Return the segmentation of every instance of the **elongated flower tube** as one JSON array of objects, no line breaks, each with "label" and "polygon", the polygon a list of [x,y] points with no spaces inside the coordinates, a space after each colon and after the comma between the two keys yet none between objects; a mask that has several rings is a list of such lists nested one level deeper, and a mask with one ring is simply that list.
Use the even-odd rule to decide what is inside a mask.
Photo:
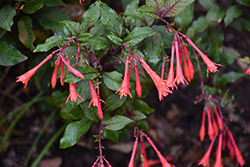
[{"label": "elongated flower tube", "polygon": [[206,113],[205,108],[203,109],[202,122],[199,134],[200,140],[201,141],[203,141],[205,136],[205,121]]},{"label": "elongated flower tube", "polygon": [[241,167],[245,164],[245,161],[239,149],[236,144],[232,134],[230,130],[228,130],[227,133],[228,137],[231,141],[234,149],[237,162]]},{"label": "elongated flower tube", "polygon": [[218,124],[221,131],[223,131],[224,126],[223,125],[223,121],[219,114],[218,113],[218,112],[215,106],[213,106],[213,109],[216,115],[217,121]]},{"label": "elongated flower tube", "polygon": [[146,62],[138,55],[136,55],[138,60],[149,75],[153,81],[158,91],[159,97],[160,102],[162,99],[163,101],[163,95],[164,97],[168,95],[168,93],[172,93],[172,92],[169,88],[167,84],[166,80],[161,79],[156,73],[156,72],[152,70]]},{"label": "elongated flower tube", "polygon": [[248,68],[245,72],[246,75],[249,75],[250,73],[250,68]]},{"label": "elongated flower tube", "polygon": [[208,134],[211,141],[215,135],[214,136],[214,132],[211,119],[211,113],[210,109],[211,109],[209,105],[207,105],[207,110],[208,124]]},{"label": "elongated flower tube", "polygon": [[136,79],[136,91],[138,96],[141,97],[141,94],[142,90],[140,81],[139,77],[138,70],[136,62],[136,60],[134,57],[134,68]]},{"label": "elongated flower tube", "polygon": [[199,161],[198,165],[203,165],[203,167],[209,167],[209,161],[211,152],[214,142],[216,138],[217,137],[214,137],[210,144],[208,149],[201,160]]},{"label": "elongated flower tube", "polygon": [[[194,74],[194,70],[193,65],[190,59],[190,57],[188,51],[184,42],[183,43],[184,48],[183,51],[184,67],[184,73],[188,81],[191,82],[192,78],[193,80]],[[188,61],[186,63],[186,61],[185,54],[186,56]]]},{"label": "elongated flower tube", "polygon": [[64,64],[62,62],[61,67],[61,71],[60,82],[63,87],[64,83],[63,79],[65,75],[64,70]]},{"label": "elongated flower tube", "polygon": [[129,60],[130,54],[129,54],[126,59],[125,64],[125,71],[123,81],[121,87],[115,92],[118,93],[118,91],[120,95],[120,99],[124,96],[125,96],[129,95],[132,99],[132,96],[129,90]]},{"label": "elongated flower tube", "polygon": [[76,76],[80,78],[85,79],[83,75],[77,70],[70,66],[70,63],[65,61],[63,57],[62,59],[61,59],[63,63],[67,66],[69,71],[70,71]]},{"label": "elongated flower tube", "polygon": [[24,88],[26,88],[27,84],[30,79],[41,66],[50,59],[52,58],[53,54],[53,53],[49,55],[41,62],[35,67],[23,74],[17,77],[18,80],[15,82],[20,82],[20,81],[24,84],[25,84]]},{"label": "elongated flower tube", "polygon": [[59,65],[59,61],[57,59],[55,62],[55,66],[54,70],[51,80],[52,89],[53,88],[56,86],[57,78],[57,70]]},{"label": "elongated flower tube", "polygon": [[143,167],[149,167],[146,155],[145,145],[143,139],[141,135],[140,139],[141,147],[140,151],[142,156],[143,156]]},{"label": "elongated flower tube", "polygon": [[170,162],[169,164],[165,158],[156,147],[151,139],[146,135],[145,136],[146,138],[155,151],[161,162],[162,166],[163,167],[173,167],[175,166],[170,164]]},{"label": "elongated flower tube", "polygon": [[223,167],[222,162],[221,152],[222,146],[222,134],[221,132],[219,136],[218,145],[216,151],[216,160],[213,167]]},{"label": "elongated flower tube", "polygon": [[133,149],[130,160],[128,167],[134,167],[134,161],[136,150],[138,143],[138,134],[134,143]]},{"label": "elongated flower tube", "polygon": [[214,134],[216,137],[218,135],[219,131],[218,127],[213,114],[211,110],[210,112],[211,112],[212,123]]},{"label": "elongated flower tube", "polygon": [[234,146],[233,148],[232,142],[230,138],[228,138],[227,143],[227,147],[229,151],[229,156],[230,154],[231,159],[234,159],[235,155]]},{"label": "elongated flower tube", "polygon": [[77,101],[77,97],[82,98],[80,99],[85,100],[78,94],[77,93],[75,87],[77,83],[70,83],[69,85],[69,89],[70,93],[66,101],[66,103],[67,103],[69,99],[75,103]]},{"label": "elongated flower tube", "polygon": [[172,43],[171,54],[171,62],[169,71],[167,80],[166,81],[168,86],[173,89],[175,86],[176,88],[174,77],[174,60],[175,46],[174,42]]}]

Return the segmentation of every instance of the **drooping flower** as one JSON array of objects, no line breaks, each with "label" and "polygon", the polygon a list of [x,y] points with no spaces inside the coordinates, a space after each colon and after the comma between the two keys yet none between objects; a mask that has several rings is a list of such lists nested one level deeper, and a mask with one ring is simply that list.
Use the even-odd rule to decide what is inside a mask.
[{"label": "drooping flower", "polygon": [[42,62],[41,62],[35,67],[23,74],[17,77],[19,79],[15,82],[20,82],[20,81],[24,84],[25,84],[24,88],[26,88],[27,84],[30,79],[41,66],[50,59],[52,58],[53,54],[48,55]]},{"label": "drooping flower", "polygon": [[208,134],[211,141],[214,137],[215,136],[212,124],[211,117],[211,113],[210,109],[211,109],[209,105],[207,105],[207,110],[208,124]]},{"label": "drooping flower", "polygon": [[54,70],[51,80],[52,89],[53,88],[56,86],[57,78],[57,71],[59,64],[58,60],[55,61],[55,66]]},{"label": "drooping flower", "polygon": [[129,75],[130,77],[129,73],[128,69],[129,71],[129,60],[130,54],[129,54],[126,59],[125,64],[125,71],[123,81],[121,87],[115,92],[118,93],[118,91],[120,95],[120,99],[124,96],[125,96],[129,95],[132,99],[132,96],[129,90]]},{"label": "drooping flower", "polygon": [[205,136],[205,122],[206,112],[204,107],[202,118],[202,121],[200,131],[199,133],[200,141],[203,141]]},{"label": "drooping flower", "polygon": [[[192,79],[193,79],[194,75],[194,70],[192,62],[191,62],[189,54],[187,49],[185,43],[183,43],[183,47],[185,48],[182,49],[182,53],[184,61],[184,72],[185,76],[190,83]],[[186,62],[186,58],[187,57],[188,62],[187,60]],[[185,54],[186,56],[185,58]]]},{"label": "drooping flower", "polygon": [[218,124],[221,131],[223,130],[223,123],[222,119],[218,113],[218,112],[215,106],[213,104],[213,109],[216,115],[217,121]]},{"label": "drooping flower", "polygon": [[130,161],[128,165],[128,167],[134,167],[134,161],[136,150],[138,143],[138,134],[134,143],[133,150],[131,156]]},{"label": "drooping flower", "polygon": [[60,82],[63,87],[64,83],[63,79],[65,75],[64,70],[64,64],[61,64],[61,71]]},{"label": "drooping flower", "polygon": [[219,136],[218,145],[216,151],[216,155],[215,153],[216,157],[216,160],[213,167],[223,167],[222,162],[221,150],[222,146],[222,134],[221,132]]},{"label": "drooping flower", "polygon": [[77,97],[82,98],[80,99],[84,100],[78,93],[77,95],[76,89],[77,88],[75,88],[77,83],[70,83],[69,85],[69,89],[70,93],[66,101],[66,103],[67,103],[69,99],[75,103],[77,101]]},{"label": "drooping flower", "polygon": [[245,164],[245,161],[239,149],[236,144],[232,134],[230,130],[228,130],[227,133],[228,137],[231,141],[234,149],[237,162],[241,167]]},{"label": "drooping flower", "polygon": [[209,167],[209,161],[211,152],[214,142],[216,138],[215,135],[214,137],[210,144],[208,149],[201,160],[199,161],[198,165],[203,165],[203,167]]},{"label": "drooping flower", "polygon": [[234,147],[233,146],[230,138],[228,138],[227,143],[227,147],[229,150],[229,154],[232,160],[233,158],[234,160],[235,154]]},{"label": "drooping flower", "polygon": [[140,138],[141,147],[140,151],[142,156],[143,156],[143,167],[149,167],[146,155],[145,146],[142,136]]},{"label": "drooping flower", "polygon": [[213,114],[211,110],[211,112],[212,124],[215,137],[216,136],[217,136],[219,131],[218,127]]},{"label": "drooping flower", "polygon": [[136,60],[134,57],[134,68],[136,79],[136,91],[138,96],[141,97],[141,94],[142,90],[140,81],[139,77],[138,70],[136,62]]},{"label": "drooping flower", "polygon": [[170,93],[172,93],[172,92],[169,88],[167,84],[166,80],[161,79],[156,73],[156,72],[152,70],[146,62],[138,55],[135,55],[138,57],[136,57],[146,71],[149,75],[153,81],[158,91],[159,97],[160,102],[163,98],[164,95],[164,97],[166,96]]},{"label": "drooping flower", "polygon": [[174,42],[172,43],[171,54],[171,62],[169,71],[167,80],[166,81],[168,86],[173,89],[175,86],[176,88],[174,77],[174,60],[175,46]]},{"label": "drooping flower", "polygon": [[70,71],[76,76],[80,78],[85,79],[83,75],[77,70],[74,68],[70,66],[70,63],[65,61],[63,57],[62,59],[61,59],[63,63],[67,66],[69,71]]}]

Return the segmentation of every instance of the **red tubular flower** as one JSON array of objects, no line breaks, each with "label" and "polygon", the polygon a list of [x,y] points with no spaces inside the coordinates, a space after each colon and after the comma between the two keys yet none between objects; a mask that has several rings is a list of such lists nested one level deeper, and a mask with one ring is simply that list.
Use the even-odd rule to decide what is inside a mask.
[{"label": "red tubular flower", "polygon": [[61,68],[62,72],[61,70],[60,82],[63,87],[64,83],[63,79],[65,75],[64,70],[64,64],[61,64]]},{"label": "red tubular flower", "polygon": [[185,84],[185,83],[189,84],[188,83],[184,77],[183,74],[182,70],[180,57],[179,53],[179,49],[178,42],[179,41],[175,40],[176,56],[176,65],[177,63],[176,72],[176,76],[175,80],[178,86],[179,84],[180,83]]},{"label": "red tubular flower", "polygon": [[203,141],[205,136],[205,122],[206,112],[204,107],[202,118],[202,122],[199,134],[200,140],[201,141]]},{"label": "red tubular flower", "polygon": [[138,135],[137,135],[134,145],[130,160],[128,167],[134,167],[134,161],[136,150],[138,143]]},{"label": "red tubular flower", "polygon": [[149,167],[146,155],[145,146],[144,142],[142,137],[140,137],[141,147],[140,151],[142,156],[143,156],[143,167]]},{"label": "red tubular flower", "polygon": [[216,159],[215,163],[213,167],[223,167],[222,162],[221,152],[222,144],[222,134],[221,132],[219,136],[218,145],[216,151]]},{"label": "red tubular flower", "polygon": [[215,106],[213,106],[213,109],[216,115],[217,121],[218,124],[221,131],[223,130],[223,123],[222,119],[219,115],[217,110]]},{"label": "red tubular flower", "polygon": [[199,161],[198,165],[203,165],[205,167],[209,167],[209,161],[211,152],[214,142],[216,138],[217,137],[214,137],[210,144],[209,148],[208,149],[202,159]]},{"label": "red tubular flower", "polygon": [[24,74],[17,77],[15,77],[19,79],[15,82],[20,82],[20,81],[24,84],[25,84],[24,88],[26,88],[27,84],[30,79],[41,66],[50,59],[52,58],[53,54],[48,55],[42,62],[41,62],[35,67],[25,73]]},{"label": "red tubular flower", "polygon": [[207,110],[208,124],[208,134],[211,141],[214,137],[214,132],[211,119],[211,113],[210,109],[212,109],[208,106],[210,105],[207,105]]},{"label": "red tubular flower", "polygon": [[175,86],[176,88],[174,77],[174,55],[175,49],[174,42],[172,43],[171,54],[171,62],[169,71],[167,80],[166,81],[168,86],[172,88],[172,91]]},{"label": "red tubular flower", "polygon": [[250,73],[250,66],[245,72],[246,75],[249,75]]},{"label": "red tubular flower", "polygon": [[217,69],[218,67],[216,66],[223,66],[219,64],[217,64],[213,62],[202,52],[200,50],[188,37],[185,37],[186,41],[199,53],[202,58],[204,62],[207,66],[207,77],[210,70],[210,72],[214,72],[218,71]]},{"label": "red tubular flower", "polygon": [[160,160],[163,167],[174,167],[174,166],[167,162],[167,161],[156,147],[151,139],[146,135],[145,136],[146,138],[155,151]]},{"label": "red tubular flower", "polygon": [[[191,82],[192,78],[193,80],[194,74],[194,70],[192,62],[191,62],[189,54],[187,49],[185,43],[183,43],[184,45],[183,53],[184,65],[184,72],[186,77],[189,82]],[[188,62],[186,64],[186,60],[185,55],[186,54]]]},{"label": "red tubular flower", "polygon": [[141,97],[141,94],[142,90],[140,81],[139,77],[138,70],[136,62],[136,60],[134,57],[134,69],[136,77],[136,91],[138,96]]},{"label": "red tubular flower", "polygon": [[54,70],[51,80],[52,89],[53,88],[56,86],[57,78],[57,71],[59,64],[58,60],[55,61],[55,66]]},{"label": "red tubular flower", "polygon": [[245,161],[239,149],[236,144],[232,134],[230,130],[228,130],[227,133],[228,137],[231,141],[235,152],[236,159],[239,165],[242,166],[245,164]]},{"label": "red tubular flower", "polygon": [[164,95],[164,97],[168,95],[168,93],[173,93],[171,92],[173,91],[169,90],[166,80],[161,79],[156,73],[156,72],[152,70],[146,62],[138,55],[137,54],[137,58],[138,60],[149,75],[153,81],[158,91],[159,97],[160,102],[163,98]]},{"label": "red tubular flower", "polygon": [[233,158],[234,160],[235,154],[234,147],[233,146],[230,138],[229,137],[227,143],[227,147],[229,150],[229,154],[232,160]]},{"label": "red tubular flower", "polygon": [[130,75],[128,70],[129,66],[129,60],[130,54],[129,54],[126,59],[125,66],[125,71],[123,81],[121,87],[115,92],[117,93],[118,91],[120,95],[120,99],[124,96],[125,96],[129,95],[132,99],[132,96],[129,90],[129,75]]},{"label": "red tubular flower", "polygon": [[70,100],[74,102],[75,103],[77,99],[77,97],[82,98],[80,99],[85,100],[78,94],[77,93],[75,87],[77,83],[70,83],[69,85],[69,89],[70,93],[66,101],[67,104],[68,101],[70,97]]},{"label": "red tubular flower", "polygon": [[67,66],[69,71],[70,71],[76,76],[80,78],[85,79],[83,75],[77,70],[72,67],[71,67],[69,62],[66,62],[63,58],[61,59],[63,63]]},{"label": "red tubular flower", "polygon": [[215,137],[216,136],[217,136],[219,131],[218,127],[213,114],[211,110],[211,112],[212,124]]}]

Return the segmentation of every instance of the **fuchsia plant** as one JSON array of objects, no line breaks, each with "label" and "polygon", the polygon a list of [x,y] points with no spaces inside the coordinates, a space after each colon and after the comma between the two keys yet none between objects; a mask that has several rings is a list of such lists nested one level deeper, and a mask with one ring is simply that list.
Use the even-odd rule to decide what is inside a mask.
[{"label": "fuchsia plant", "polygon": [[[53,61],[54,69],[51,79],[51,88],[56,89],[58,85],[56,81],[59,77],[61,86],[68,85],[69,89],[69,94],[64,103],[61,113],[67,119],[72,121],[67,127],[60,143],[61,148],[71,147],[79,140],[80,136],[87,132],[92,123],[99,123],[99,134],[95,136],[98,144],[99,156],[91,167],[102,167],[106,166],[111,167],[111,163],[105,158],[101,141],[104,137],[116,142],[121,129],[128,128],[128,124],[133,124],[135,140],[128,167],[133,167],[137,148],[139,141],[142,166],[147,167],[154,165],[151,161],[147,160],[144,140],[146,139],[160,159],[155,163],[160,163],[164,167],[173,167],[161,153],[144,130],[140,129],[140,121],[145,121],[146,115],[152,111],[146,107],[149,112],[140,110],[141,106],[137,108],[132,104],[145,104],[141,100],[137,103],[136,98],[144,97],[145,88],[142,83],[150,77],[157,89],[159,101],[163,101],[166,96],[177,90],[180,84],[187,85],[192,82],[197,71],[201,82],[201,94],[195,103],[196,104],[204,100],[204,104],[199,135],[200,141],[204,140],[207,133],[210,140],[210,145],[203,157],[199,160],[198,165],[209,167],[212,148],[218,140],[217,144],[214,167],[223,167],[222,152],[227,147],[233,160],[235,156],[237,162],[241,167],[246,163],[235,141],[231,131],[224,122],[228,120],[223,115],[219,98],[206,92],[199,60],[198,53],[203,61],[202,66],[207,68],[206,74],[209,78],[209,72],[216,73],[221,64],[213,62],[209,57],[202,52],[194,42],[195,38],[189,37],[175,27],[174,23],[169,24],[164,18],[180,15],[195,0],[146,0],[146,4],[139,7],[139,0],[133,0],[127,7],[124,14],[120,16],[106,4],[98,1],[91,5],[84,14],[81,23],[65,20],[61,22],[63,35],[53,36],[47,39],[44,44],[38,44],[34,52],[46,52],[51,50],[50,54],[35,67],[18,77],[16,82],[23,82],[25,89],[29,81],[39,68],[47,62]],[[170,47],[164,44],[163,38],[167,34],[169,38]],[[112,133],[117,137],[104,136],[104,131]],[[171,50],[170,56],[165,56],[167,47]],[[161,66],[161,73],[156,69],[156,65]],[[71,132],[69,127],[74,127],[77,131]],[[72,111],[77,107],[77,115]],[[163,28],[157,23],[166,24]],[[249,68],[244,74],[250,74]],[[191,62],[195,58],[197,62]],[[85,1],[79,0],[80,4]]]}]

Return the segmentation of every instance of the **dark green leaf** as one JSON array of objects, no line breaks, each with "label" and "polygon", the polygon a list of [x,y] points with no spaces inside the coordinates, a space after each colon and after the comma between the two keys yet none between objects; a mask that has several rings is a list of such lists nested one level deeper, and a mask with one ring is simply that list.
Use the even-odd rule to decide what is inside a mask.
[{"label": "dark green leaf", "polygon": [[192,4],[188,6],[185,11],[178,15],[174,17],[174,19],[175,21],[178,26],[184,29],[186,29],[193,19],[194,13],[194,4]]},{"label": "dark green leaf", "polygon": [[200,17],[192,23],[192,27],[195,34],[203,31],[209,26],[209,22],[207,21],[205,17],[202,16]]},{"label": "dark green leaf", "polygon": [[66,20],[71,20],[71,18],[67,14],[63,12],[57,7],[43,7],[42,9],[35,13],[37,14],[35,15],[38,21],[42,26],[43,28],[47,30],[50,29],[54,31],[55,32],[62,32],[62,24],[59,22]]},{"label": "dark green leaf", "polygon": [[114,91],[116,91],[120,88],[122,81],[122,76],[124,76],[120,73],[116,71],[112,71],[114,72],[105,72],[103,76],[103,80],[106,86],[110,89]]},{"label": "dark green leaf", "polygon": [[126,7],[124,14],[125,15],[130,15],[136,12],[138,8],[139,2],[139,0],[134,0],[132,1],[128,4],[128,0],[125,0],[128,5]]},{"label": "dark green leaf", "polygon": [[90,34],[92,34],[94,36],[100,36],[104,34],[106,30],[105,26],[100,22],[102,21],[97,21],[95,25],[95,26],[90,29]]},{"label": "dark green leaf", "polygon": [[155,111],[149,107],[147,103],[141,100],[137,99],[136,98],[133,102],[133,105],[134,109],[139,111],[143,113],[143,114],[147,114],[146,115],[151,113]]},{"label": "dark green leaf", "polygon": [[72,21],[64,21],[60,22],[62,23],[63,32],[66,33],[64,34],[70,37],[74,36],[77,37],[80,32],[80,24],[76,22]]},{"label": "dark green leaf", "polygon": [[121,37],[122,33],[123,22],[122,17],[120,17],[116,14],[115,10],[111,9],[108,5],[99,1],[97,2],[99,3],[101,10],[101,17],[100,19],[103,24],[104,24],[111,34],[116,35],[116,36]]},{"label": "dark green leaf", "polygon": [[37,11],[43,7],[43,0],[25,0],[24,7],[22,10],[24,12],[28,14],[31,14]]},{"label": "dark green leaf", "polygon": [[28,16],[24,16],[20,18],[17,24],[18,24],[18,30],[19,34],[18,35],[19,39],[28,49],[33,50],[34,50],[33,41],[34,43],[35,37],[32,31],[31,32],[32,26],[32,21],[30,17]]},{"label": "dark green leaf", "polygon": [[146,56],[148,61],[154,65],[156,65],[159,61],[161,58],[161,53],[163,49],[163,41],[162,37],[160,33],[157,33],[153,35],[154,36],[149,37],[144,40],[144,48],[145,48],[144,52]]},{"label": "dark green leaf", "polygon": [[206,16],[206,19],[211,22],[215,22],[220,23],[223,18],[225,15],[225,11],[219,7],[215,7],[211,8],[208,12]]},{"label": "dark green leaf", "polygon": [[238,0],[236,1],[242,5],[247,6],[249,7],[250,5],[250,1],[248,0]]},{"label": "dark green leaf", "polygon": [[16,14],[16,13],[15,9],[10,6],[6,6],[8,5],[4,6],[4,7],[0,9],[0,27],[8,31],[11,31],[11,27],[13,24],[13,18]]},{"label": "dark green leaf", "polygon": [[[84,100],[85,101],[91,100],[91,96],[90,92],[89,81],[85,80],[82,80],[78,82],[76,86],[76,91]],[[80,101],[76,101],[79,102],[83,102],[79,100]],[[78,106],[79,103],[77,103]]]},{"label": "dark green leaf", "polygon": [[134,46],[141,42],[141,41],[147,37],[154,35],[156,33],[152,28],[148,27],[138,27],[134,28],[124,39],[125,44],[126,43],[128,47]]},{"label": "dark green leaf", "polygon": [[87,32],[88,29],[90,25],[92,25],[99,19],[101,11],[99,5],[99,3],[97,2],[91,5],[90,6],[88,10],[86,11],[85,12],[82,17],[81,27],[81,31],[86,32]]},{"label": "dark green leaf", "polygon": [[67,126],[65,130],[64,134],[60,141],[60,148],[67,148],[72,146],[76,144],[82,135],[86,133],[89,129],[91,125],[91,121],[85,118],[86,119],[81,119],[83,120],[73,122],[68,125]]},{"label": "dark green leaf", "polygon": [[122,45],[123,41],[122,39],[114,35],[107,35],[108,38],[114,43],[118,45]]},{"label": "dark green leaf", "polygon": [[220,57],[220,61],[219,61],[222,65],[227,66],[233,63],[236,59],[236,58],[240,56],[241,55],[237,52],[233,50],[225,49],[224,48],[222,55]]},{"label": "dark green leaf", "polygon": [[47,39],[46,39],[45,43],[41,44],[38,44],[35,50],[33,51],[36,52],[46,52],[52,48],[57,46],[60,47],[58,46],[63,46],[66,42],[64,37],[62,36],[53,36],[51,37]]},{"label": "dark green leaf", "polygon": [[158,16],[158,9],[156,5],[144,5],[140,7],[138,11],[143,15],[147,17],[153,18],[155,19],[159,19],[162,17]]},{"label": "dark green leaf", "polygon": [[220,77],[218,71],[216,74],[215,72],[213,79],[213,83],[215,87],[219,87],[220,85]]},{"label": "dark green leaf", "polygon": [[104,48],[109,48],[109,43],[107,39],[103,37],[97,36],[95,36],[87,40],[87,44],[91,46],[94,50],[100,50]]},{"label": "dark green leaf", "polygon": [[51,6],[57,6],[64,5],[64,3],[60,0],[44,0],[44,5]]},{"label": "dark green leaf", "polygon": [[0,38],[2,38],[5,34],[7,31],[1,28],[0,29]]},{"label": "dark green leaf", "polygon": [[238,6],[235,5],[231,6],[228,10],[227,8],[225,19],[224,17],[224,21],[226,26],[230,24],[233,20],[233,19],[239,17],[242,13],[242,9]]},{"label": "dark green leaf", "polygon": [[217,88],[213,87],[212,87],[205,85],[204,88],[204,92],[205,90],[206,94],[212,94],[212,95],[217,93]]},{"label": "dark green leaf", "polygon": [[88,101],[86,101],[82,103],[81,102],[80,107],[81,107],[84,114],[90,121],[95,122],[99,122],[99,117],[97,111],[97,107],[92,106],[92,105],[89,107],[88,107],[90,102]]},{"label": "dark green leaf", "polygon": [[244,73],[240,73],[232,71],[230,72],[225,74],[225,75],[227,82],[228,83],[232,83],[239,79],[240,78],[246,75],[242,74]]},{"label": "dark green leaf", "polygon": [[20,51],[16,49],[13,45],[0,41],[0,65],[5,66],[12,66],[17,64],[27,59],[27,57],[23,55]]},{"label": "dark green leaf", "polygon": [[76,103],[73,102],[69,99],[67,103],[65,103],[61,109],[60,114],[63,119],[71,120],[75,120],[80,119],[85,117],[82,110],[79,106],[76,106]]},{"label": "dark green leaf", "polygon": [[216,1],[217,0],[199,0],[199,3],[205,8],[210,9],[217,6]]},{"label": "dark green leaf", "polygon": [[104,128],[108,130],[116,131],[121,129],[127,125],[133,122],[134,121],[129,118],[124,116],[118,115],[115,116],[107,120],[104,124]]},{"label": "dark green leaf", "polygon": [[171,48],[173,40],[174,40],[174,37],[171,32],[167,33],[166,31],[167,27],[162,25],[154,25],[153,28],[154,29],[161,34],[162,38],[163,38],[164,48]]},{"label": "dark green leaf", "polygon": [[143,114],[143,113],[137,110],[135,110],[130,113],[131,114],[131,118],[136,121],[148,118]]},{"label": "dark green leaf", "polygon": [[183,12],[190,4],[194,2],[194,0],[167,0],[165,3],[166,10],[167,12],[165,16],[166,17],[172,17],[177,15]]},{"label": "dark green leaf", "polygon": [[80,33],[78,36],[77,40],[78,38],[78,40],[83,42],[86,41],[93,36],[92,34],[88,33]]},{"label": "dark green leaf", "polygon": [[105,137],[103,138],[108,139],[112,141],[113,142],[117,143],[118,142],[119,132],[115,131],[112,131],[102,128],[102,137]]},{"label": "dark green leaf", "polygon": [[107,100],[106,99],[106,104],[104,105],[103,110],[108,112],[109,111],[113,111],[118,108],[125,102],[127,98],[125,97],[121,99],[120,100],[120,96],[118,94],[114,94],[110,96],[109,96]]}]

